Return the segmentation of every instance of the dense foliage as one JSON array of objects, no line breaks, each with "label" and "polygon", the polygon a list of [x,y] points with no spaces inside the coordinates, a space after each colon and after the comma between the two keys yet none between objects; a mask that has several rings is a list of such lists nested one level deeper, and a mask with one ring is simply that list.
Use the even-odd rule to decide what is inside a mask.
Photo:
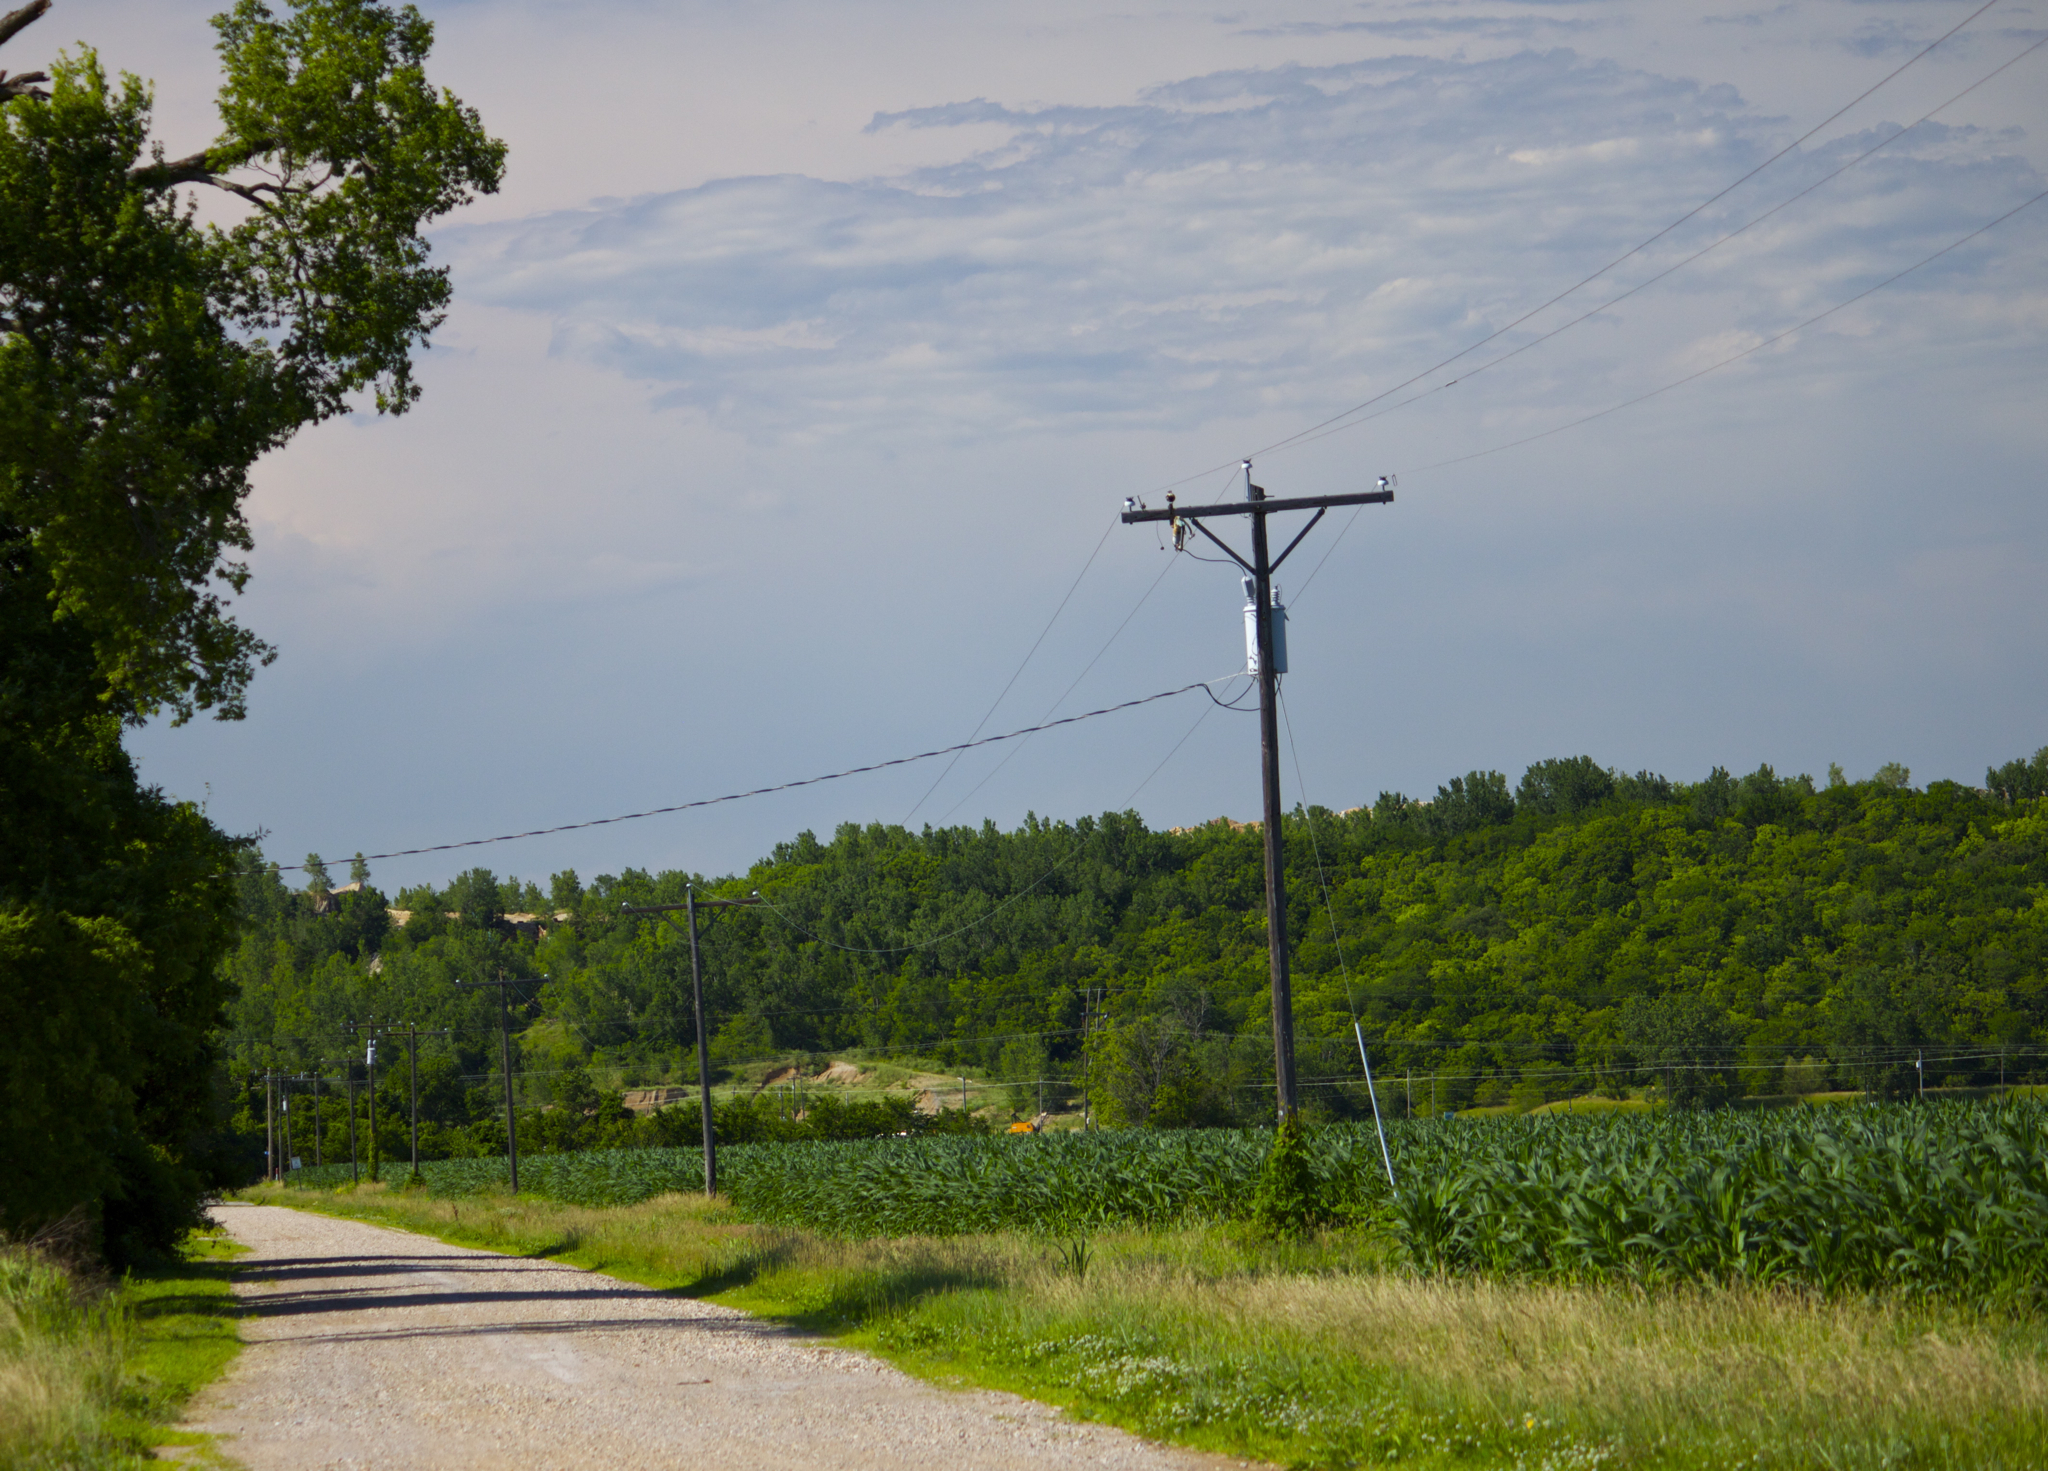
[{"label": "dense foliage", "polygon": [[[1363,1117],[1354,1017],[1371,1048],[1387,1106],[1403,1116],[1647,1089],[1677,1106],[1712,1106],[1738,1097],[1847,1089],[1882,1094],[2043,1078],[2048,1042],[2048,809],[2024,782],[2047,754],[1990,773],[1993,792],[1942,782],[1917,791],[1895,767],[1866,782],[1713,773],[1695,785],[1607,773],[1585,758],[1537,763],[1514,789],[1497,773],[1471,773],[1423,804],[1392,794],[1346,814],[1297,810],[1286,831],[1298,1022],[1312,1116]],[[1107,1121],[1157,1126],[1249,1124],[1267,1114],[1271,1074],[1259,835],[1225,823],[1159,834],[1128,813],[1065,824],[1033,819],[1017,831],[843,827],[828,845],[805,833],[715,892],[760,892],[767,906],[724,912],[704,934],[713,1061],[723,1072],[760,1058],[867,1048],[1011,1079],[1013,1108],[1072,1098],[1085,1079]],[[558,1098],[591,1119],[610,1088],[694,1076],[686,945],[668,924],[619,916],[620,903],[679,900],[692,874],[555,875],[548,891],[473,869],[444,890],[407,890],[390,916],[375,890],[292,892],[273,874],[243,878],[250,932],[232,966],[241,991],[231,1043],[245,1073],[358,1058],[348,1023],[399,1016],[453,1035],[420,1043],[436,1129],[486,1128],[499,1076],[494,1002],[451,984],[462,977],[528,976],[514,1020],[522,1101],[535,1108]]]},{"label": "dense foliage", "polygon": [[[428,85],[422,69],[432,30],[416,12],[359,0],[291,0],[281,15],[251,0],[215,20],[223,72],[219,135],[206,150],[172,161],[150,146],[151,95],[137,77],[109,78],[90,49],[58,56],[48,71],[0,70],[0,1158],[0,1234],[38,1229],[72,1212],[99,1216],[107,1253],[118,1259],[177,1241],[210,1180],[225,1178],[206,1137],[217,1112],[212,1061],[230,981],[221,967],[243,914],[233,881],[241,850],[197,811],[140,785],[121,732],[158,712],[236,717],[264,644],[229,615],[246,578],[248,472],[258,457],[364,396],[395,412],[414,398],[409,356],[441,318],[446,272],[428,265],[421,227],[498,178],[503,152],[456,99]],[[235,196],[231,222],[201,225],[189,193],[204,187]],[[0,41],[11,41],[49,8],[39,0],[0,18]]]}]

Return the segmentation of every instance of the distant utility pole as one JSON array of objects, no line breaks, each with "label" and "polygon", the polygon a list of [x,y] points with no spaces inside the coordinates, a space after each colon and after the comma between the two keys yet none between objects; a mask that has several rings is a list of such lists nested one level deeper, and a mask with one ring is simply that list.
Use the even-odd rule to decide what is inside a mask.
[{"label": "distant utility pole", "polygon": [[360,1184],[360,1171],[358,1159],[355,1105],[355,1092],[357,1084],[352,1074],[352,1060],[343,1060],[344,1080],[348,1095],[348,1129],[352,1185]]},{"label": "distant utility pole", "polygon": [[707,1198],[716,1194],[716,1148],[708,1069],[708,1045],[703,992],[697,911],[699,907],[724,909],[755,906],[764,902],[758,895],[737,899],[697,899],[693,886],[687,887],[685,903],[642,906],[622,905],[623,914],[657,914],[680,934],[685,933],[670,916],[679,909],[686,914],[690,958],[699,1083],[704,1183]]},{"label": "distant utility pole", "polygon": [[413,1024],[407,1023],[402,1033],[396,1028],[391,1029],[394,1035],[403,1035],[408,1043],[411,1152],[411,1176],[415,1179],[419,1178],[417,1068],[417,1039],[421,1036],[450,1036],[450,1032],[446,1029],[422,1031]]},{"label": "distant utility pole", "polygon": [[[1251,461],[1243,461],[1246,497],[1243,502],[1179,507],[1170,492],[1164,510],[1146,509],[1127,499],[1121,520],[1126,524],[1171,521],[1178,547],[1189,523],[1245,570],[1252,608],[1254,672],[1258,682],[1264,811],[1263,842],[1278,1114],[1283,1120],[1299,1111],[1287,947],[1284,875],[1282,863],[1277,694],[1278,667],[1274,635],[1272,575],[1332,506],[1391,503],[1394,497],[1389,478],[1376,491],[1339,495],[1267,499],[1263,488],[1250,482]],[[1312,509],[1316,513],[1277,558],[1269,558],[1267,520],[1271,514]],[[1207,517],[1250,515],[1252,554],[1249,562],[1202,524]]]},{"label": "distant utility pole", "polygon": [[322,1144],[322,1125],[320,1104],[321,1064],[316,1063],[313,1075],[313,1121],[315,1152],[315,1169],[323,1167]]},{"label": "distant utility pole", "polygon": [[273,1093],[274,1072],[267,1070],[264,1076],[266,1095],[266,1146],[265,1150],[266,1182],[275,1182],[277,1159],[275,1117]]},{"label": "distant utility pole", "polygon": [[[504,1078],[504,1092],[508,1141],[509,1180],[511,1193],[518,1194],[518,1160],[512,1067],[509,1034],[509,1007],[505,993],[505,987],[528,983],[525,979],[504,977],[501,967],[499,979],[492,981],[455,982],[456,986],[495,987],[498,993],[501,1027],[501,1062]],[[533,980],[534,985],[544,983],[549,977],[544,975]]]},{"label": "distant utility pole", "polygon": [[381,1164],[376,1111],[376,1034],[379,1029],[373,1017],[368,1024],[351,1026],[350,1031],[369,1034],[366,1049],[367,1086],[370,1141],[370,1176],[373,1183],[380,1179]]}]

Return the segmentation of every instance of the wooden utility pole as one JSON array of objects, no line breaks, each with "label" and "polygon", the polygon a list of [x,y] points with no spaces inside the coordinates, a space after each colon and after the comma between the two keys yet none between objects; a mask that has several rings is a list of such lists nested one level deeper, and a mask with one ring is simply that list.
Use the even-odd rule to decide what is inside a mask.
[{"label": "wooden utility pole", "polygon": [[[512,1066],[509,1034],[509,1006],[505,992],[505,987],[527,983],[525,979],[504,977],[502,969],[496,981],[456,981],[456,986],[495,987],[498,993],[501,1029],[501,1063],[504,1079],[504,1094],[508,1140],[509,1185],[514,1196],[518,1193],[518,1159]],[[533,980],[534,985],[544,983],[550,978],[544,975]]]},{"label": "wooden utility pole", "polygon": [[[1286,931],[1285,889],[1282,859],[1277,687],[1279,673],[1272,615],[1272,576],[1332,506],[1390,503],[1395,497],[1388,481],[1377,491],[1341,495],[1267,499],[1263,488],[1250,482],[1251,461],[1244,461],[1246,500],[1180,508],[1169,493],[1165,509],[1145,509],[1128,499],[1121,520],[1126,524],[1171,521],[1178,547],[1187,523],[1226,553],[1246,573],[1254,615],[1254,646],[1259,703],[1266,901],[1278,1113],[1283,1120],[1299,1111]],[[1251,519],[1252,556],[1249,561],[1207,528],[1205,518],[1247,514]],[[1303,510],[1316,513],[1276,559],[1269,555],[1267,520],[1270,515]]]},{"label": "wooden utility pole", "polygon": [[755,906],[766,902],[757,896],[737,899],[697,899],[693,885],[687,887],[685,904],[637,906],[622,905],[623,914],[657,914],[681,935],[685,933],[672,918],[674,911],[683,911],[687,918],[698,1073],[705,1192],[708,1198],[716,1194],[716,1146],[709,1079],[708,1050],[697,912],[699,907],[724,909]]},{"label": "wooden utility pole", "polygon": [[407,1023],[402,1033],[393,1028],[394,1035],[403,1035],[408,1042],[411,1163],[411,1175],[414,1180],[419,1178],[417,1070],[417,1040],[419,1036],[452,1035],[447,1029],[422,1031],[411,1023]]},{"label": "wooden utility pole", "polygon": [[360,1172],[357,1148],[355,1101],[356,1080],[352,1077],[352,1061],[344,1061],[345,1074],[344,1079],[348,1092],[348,1128],[352,1186],[360,1183]]},{"label": "wooden utility pole", "polygon": [[367,1024],[350,1026],[352,1032],[367,1033],[366,1060],[369,1127],[370,1177],[373,1183],[380,1180],[381,1164],[376,1108],[376,1038],[379,1028],[373,1017]]}]

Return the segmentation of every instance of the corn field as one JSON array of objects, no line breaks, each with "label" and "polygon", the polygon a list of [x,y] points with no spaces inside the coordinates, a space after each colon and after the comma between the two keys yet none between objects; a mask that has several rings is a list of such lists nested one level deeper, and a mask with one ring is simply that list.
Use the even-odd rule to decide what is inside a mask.
[{"label": "corn field", "polygon": [[[1381,1235],[1423,1271],[1574,1280],[1713,1280],[1795,1284],[1833,1292],[1895,1287],[1966,1297],[2037,1298],[2048,1281],[2048,1104],[2029,1098],[1997,1102],[1594,1117],[1546,1116],[1395,1123],[1387,1132],[1399,1189],[1390,1190],[1372,1128],[1329,1125],[1310,1134],[1321,1206],[1330,1221]],[[1112,1227],[1157,1227],[1245,1218],[1272,1137],[1268,1130],[1115,1132],[746,1145],[720,1151],[721,1184],[750,1218],[846,1236],[945,1235],[1009,1229],[1072,1235]],[[694,1150],[635,1150],[522,1158],[522,1185],[535,1194],[583,1205],[627,1204],[665,1192],[701,1190],[701,1161]],[[504,1160],[447,1160],[422,1166],[436,1194],[475,1194],[504,1188]],[[347,1179],[346,1167],[295,1172],[293,1183],[329,1186]]]}]

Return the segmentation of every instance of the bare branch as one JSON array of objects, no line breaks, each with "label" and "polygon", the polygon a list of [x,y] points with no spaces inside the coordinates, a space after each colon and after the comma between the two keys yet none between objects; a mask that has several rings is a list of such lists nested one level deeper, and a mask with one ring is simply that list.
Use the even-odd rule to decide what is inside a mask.
[{"label": "bare branch", "polygon": [[28,4],[0,18],[0,45],[4,43],[20,31],[42,17],[49,9],[51,0],[33,0]]},{"label": "bare branch", "polygon": [[49,81],[48,74],[43,72],[20,73],[9,76],[4,70],[0,70],[0,103],[22,95],[47,101],[49,94],[34,84]]},{"label": "bare branch", "polygon": [[145,188],[160,189],[188,183],[212,183],[217,182],[208,165],[208,153],[200,152],[175,160],[138,164],[129,170],[128,178]]}]

